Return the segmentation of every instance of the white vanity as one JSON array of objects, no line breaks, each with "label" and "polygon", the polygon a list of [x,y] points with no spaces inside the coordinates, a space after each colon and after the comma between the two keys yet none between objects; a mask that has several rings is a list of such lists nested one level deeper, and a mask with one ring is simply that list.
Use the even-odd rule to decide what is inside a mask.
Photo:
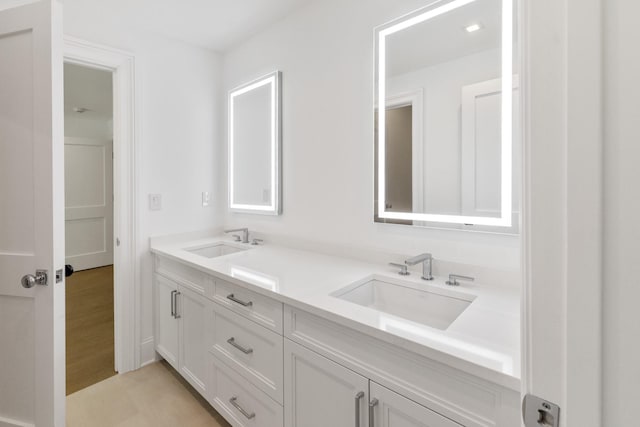
[{"label": "white vanity", "polygon": [[[155,262],[156,349],[234,426],[287,427],[516,427],[520,422],[520,300],[518,284],[498,283],[480,275],[475,282],[445,284],[447,277],[431,277],[431,254],[421,254],[398,266],[404,270],[424,260],[424,271],[402,276],[385,262],[369,262],[288,248],[274,244],[250,245],[247,228],[236,228],[228,232],[244,232],[233,241],[231,236],[191,241],[152,241]],[[518,101],[517,34],[513,28],[512,0],[450,0],[429,2],[425,7],[375,28],[374,158],[375,163],[373,219],[378,227],[427,226],[458,232],[470,231],[518,235],[519,203]],[[282,214],[282,88],[288,77],[277,71],[232,89],[229,93],[228,204],[231,226],[247,218],[247,214],[278,215]],[[449,248],[463,236],[457,233]]]},{"label": "white vanity", "polygon": [[516,426],[519,422],[519,288],[478,283],[446,286],[442,277],[427,283],[416,273],[404,278],[387,266],[271,245],[255,246],[227,241],[225,237],[194,241],[152,242],[155,264],[155,285],[156,350],[234,426],[286,427],[355,426],[395,427],[400,426]]}]

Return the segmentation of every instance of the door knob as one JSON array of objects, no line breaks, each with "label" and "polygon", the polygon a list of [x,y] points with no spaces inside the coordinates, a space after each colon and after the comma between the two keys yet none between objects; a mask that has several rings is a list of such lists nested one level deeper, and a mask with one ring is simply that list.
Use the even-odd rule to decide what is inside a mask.
[{"label": "door knob", "polygon": [[48,282],[47,270],[37,270],[35,276],[31,274],[28,274],[22,277],[21,283],[24,288],[31,288],[36,285],[40,285],[47,286]]},{"label": "door knob", "polygon": [[65,277],[69,277],[70,276],[74,273],[74,269],[72,265],[68,264],[66,264],[65,267]]}]

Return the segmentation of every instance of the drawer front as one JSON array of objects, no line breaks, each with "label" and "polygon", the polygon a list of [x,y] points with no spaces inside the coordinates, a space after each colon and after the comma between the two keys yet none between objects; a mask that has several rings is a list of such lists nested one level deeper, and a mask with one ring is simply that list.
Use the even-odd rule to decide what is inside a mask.
[{"label": "drawer front", "polygon": [[282,334],[283,312],[283,304],[272,299],[222,280],[216,278],[213,300],[225,307],[279,334]]},{"label": "drawer front", "polygon": [[200,271],[176,261],[160,256],[156,255],[155,266],[155,271],[160,274],[199,294],[204,295],[212,291],[214,285],[214,281],[212,277]]},{"label": "drawer front", "polygon": [[212,303],[214,332],[210,352],[276,401],[283,403],[283,337],[238,315],[231,311]]},{"label": "drawer front", "polygon": [[209,385],[208,400],[211,405],[233,425],[237,427],[283,427],[283,410],[282,406],[251,384],[212,355],[209,355]]},{"label": "drawer front", "polygon": [[446,365],[397,347],[333,322],[287,306],[285,310],[285,336],[290,339],[328,358],[445,416],[467,427],[510,427],[519,424],[519,393],[457,370]]}]

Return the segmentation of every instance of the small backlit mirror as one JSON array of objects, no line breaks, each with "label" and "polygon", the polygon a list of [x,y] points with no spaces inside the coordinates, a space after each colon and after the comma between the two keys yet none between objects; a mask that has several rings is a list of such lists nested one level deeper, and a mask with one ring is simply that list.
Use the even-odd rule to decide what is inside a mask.
[{"label": "small backlit mirror", "polygon": [[281,73],[276,71],[231,90],[229,94],[229,121],[228,128],[229,136],[228,157],[229,203],[229,211],[270,215],[278,215],[282,213],[281,190]]}]

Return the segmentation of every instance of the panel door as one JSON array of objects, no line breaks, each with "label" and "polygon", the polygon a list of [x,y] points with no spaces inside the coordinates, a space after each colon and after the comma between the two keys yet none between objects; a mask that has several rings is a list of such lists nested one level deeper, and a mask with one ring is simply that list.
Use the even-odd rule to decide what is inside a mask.
[{"label": "panel door", "polygon": [[204,297],[184,287],[180,286],[178,290],[177,303],[177,316],[179,319],[179,360],[180,372],[191,385],[204,395],[206,391],[206,365],[207,343],[205,326],[207,319],[207,303]]},{"label": "panel door", "polygon": [[[65,354],[64,281],[56,282],[56,270],[64,267],[64,209],[63,200],[64,182],[63,167],[62,30],[57,2],[45,0],[39,2],[12,8],[17,2],[0,2],[0,426],[7,427],[27,426],[46,427],[53,425],[63,426],[65,419]],[[32,287],[23,287],[21,280],[25,275],[36,275],[36,270],[46,270],[48,279],[25,284]]]},{"label": "panel door", "polygon": [[371,427],[461,427],[461,425],[384,387],[372,381],[370,383],[370,405],[372,405],[371,415],[373,416]]},{"label": "panel door", "polygon": [[99,267],[113,264],[113,178],[112,141],[88,138],[75,138],[65,137],[65,189],[66,263],[73,265],[76,271]]},{"label": "panel door", "polygon": [[285,427],[364,427],[368,425],[367,407],[368,385],[368,379],[359,375],[348,369],[285,338],[284,352],[285,356]]},{"label": "panel door", "polygon": [[155,303],[156,329],[155,333],[156,339],[156,351],[176,369],[179,370],[178,363],[179,349],[178,334],[179,320],[177,317],[176,312],[178,285],[170,280],[156,273],[155,278]]}]

